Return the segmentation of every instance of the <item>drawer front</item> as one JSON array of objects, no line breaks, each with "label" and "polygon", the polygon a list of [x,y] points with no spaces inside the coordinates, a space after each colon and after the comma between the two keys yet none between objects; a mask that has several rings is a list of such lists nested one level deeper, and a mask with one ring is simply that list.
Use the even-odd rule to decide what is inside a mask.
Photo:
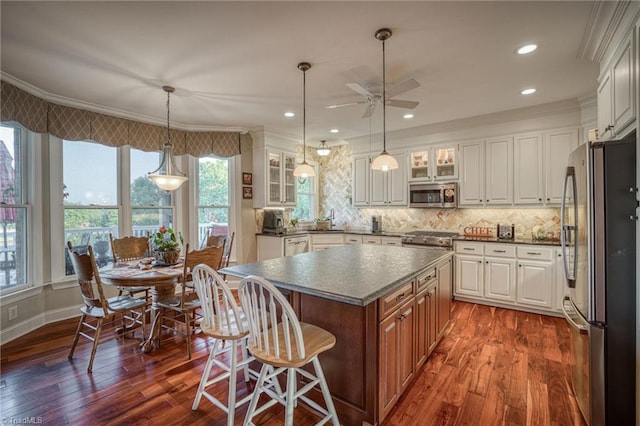
[{"label": "drawer front", "polygon": [[343,234],[312,234],[311,236],[312,244],[344,244],[344,238]]},{"label": "drawer front", "polygon": [[428,286],[429,286],[437,281],[437,277],[436,268],[430,268],[426,271],[422,273],[417,277],[415,281],[416,285],[415,293],[418,294],[422,290]]},{"label": "drawer front", "polygon": [[401,238],[397,237],[381,237],[381,243],[382,245],[395,246],[401,246]]},{"label": "drawer front", "polygon": [[362,244],[363,240],[362,236],[354,235],[345,235],[344,238],[345,244]]},{"label": "drawer front", "polygon": [[540,260],[544,260],[551,261],[553,257],[553,249],[551,248],[540,247],[530,246],[517,246],[517,254],[518,258],[523,259]]},{"label": "drawer front", "polygon": [[390,294],[379,299],[380,309],[380,321],[395,310],[394,309],[410,299],[414,295],[413,288],[413,282],[408,282]]},{"label": "drawer front", "polygon": [[512,245],[508,244],[485,244],[484,249],[484,256],[497,257],[516,258],[516,247]]},{"label": "drawer front", "polygon": [[379,237],[363,236],[362,239],[362,243],[365,244],[371,244],[380,245],[381,243],[381,238]]},{"label": "drawer front", "polygon": [[470,254],[483,255],[483,249],[484,243],[456,242],[455,245],[455,252],[463,254]]}]

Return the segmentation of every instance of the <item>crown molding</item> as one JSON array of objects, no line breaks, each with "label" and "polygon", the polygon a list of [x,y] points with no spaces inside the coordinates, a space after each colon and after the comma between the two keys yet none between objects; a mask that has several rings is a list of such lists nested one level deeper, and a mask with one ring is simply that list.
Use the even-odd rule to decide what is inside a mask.
[{"label": "crown molding", "polygon": [[[166,126],[166,121],[161,119],[133,112],[121,110],[57,95],[45,91],[4,72],[0,71],[0,79],[28,93],[46,101],[56,104],[85,110],[129,120],[142,122],[153,125]],[[243,127],[229,127],[198,125],[189,125],[171,120],[171,128],[177,130],[203,132],[235,132],[243,134],[248,133],[250,129]]]}]

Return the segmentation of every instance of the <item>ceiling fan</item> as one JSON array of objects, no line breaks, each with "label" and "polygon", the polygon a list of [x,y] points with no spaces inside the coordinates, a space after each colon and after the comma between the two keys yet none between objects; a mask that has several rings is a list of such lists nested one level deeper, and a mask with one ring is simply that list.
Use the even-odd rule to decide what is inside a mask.
[{"label": "ceiling fan", "polygon": [[[378,102],[380,102],[382,97],[381,94],[376,94],[360,84],[356,83],[347,83],[346,85],[355,92],[366,97],[366,100],[348,103],[334,105],[330,105],[324,108],[330,109],[362,104],[367,104],[366,108],[361,118],[367,118],[372,115]],[[420,83],[414,79],[410,79],[393,86],[386,91],[386,105],[389,106],[409,109],[413,109],[419,105],[419,102],[413,101],[393,99],[388,99],[416,88],[420,87]]]}]

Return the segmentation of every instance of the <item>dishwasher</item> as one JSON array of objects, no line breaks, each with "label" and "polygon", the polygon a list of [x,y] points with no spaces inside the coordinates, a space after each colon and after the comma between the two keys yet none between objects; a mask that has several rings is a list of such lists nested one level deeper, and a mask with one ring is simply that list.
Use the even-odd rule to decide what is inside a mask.
[{"label": "dishwasher", "polygon": [[285,237],[284,240],[284,256],[290,256],[301,253],[304,253],[308,251],[309,243],[309,239],[307,235],[303,235],[299,236]]}]

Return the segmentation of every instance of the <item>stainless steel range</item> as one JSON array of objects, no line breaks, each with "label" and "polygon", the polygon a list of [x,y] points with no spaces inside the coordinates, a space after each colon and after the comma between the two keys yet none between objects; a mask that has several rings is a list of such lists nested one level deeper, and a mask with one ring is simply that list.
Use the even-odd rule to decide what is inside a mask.
[{"label": "stainless steel range", "polygon": [[401,237],[402,246],[409,247],[432,246],[444,248],[450,250],[453,248],[453,239],[460,234],[452,232],[430,231],[412,231],[405,234]]}]

